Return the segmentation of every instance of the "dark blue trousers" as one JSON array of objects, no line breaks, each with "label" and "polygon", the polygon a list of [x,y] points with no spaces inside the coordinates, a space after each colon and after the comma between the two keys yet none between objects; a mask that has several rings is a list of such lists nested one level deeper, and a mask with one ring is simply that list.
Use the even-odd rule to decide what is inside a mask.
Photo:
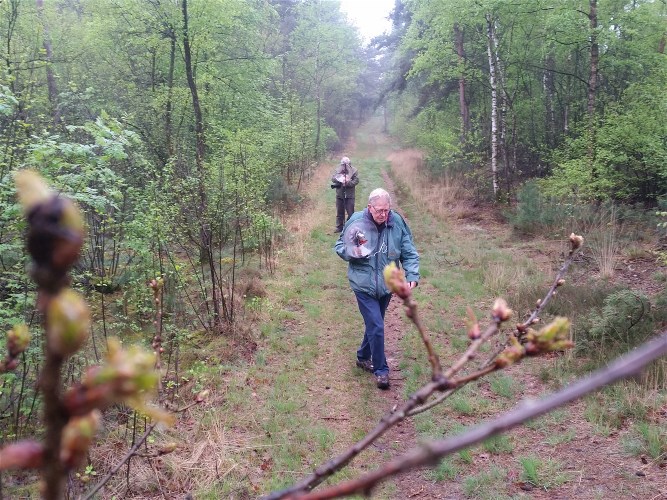
[{"label": "dark blue trousers", "polygon": [[391,300],[391,294],[386,295],[378,299],[362,292],[355,292],[357,302],[365,324],[365,330],[363,339],[357,353],[358,360],[366,360],[371,359],[374,369],[374,375],[384,375],[388,374],[389,370],[384,351],[384,320],[385,312]]}]

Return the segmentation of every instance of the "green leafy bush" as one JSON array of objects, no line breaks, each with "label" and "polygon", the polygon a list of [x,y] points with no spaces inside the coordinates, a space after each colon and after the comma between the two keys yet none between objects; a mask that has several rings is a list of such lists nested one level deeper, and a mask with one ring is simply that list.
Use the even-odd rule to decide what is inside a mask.
[{"label": "green leafy bush", "polygon": [[591,313],[584,323],[588,323],[588,328],[577,336],[577,350],[598,359],[605,360],[619,353],[624,352],[636,346],[654,333],[655,323],[648,297],[642,293],[625,289],[615,292],[608,296],[604,301],[604,305],[600,311]]}]

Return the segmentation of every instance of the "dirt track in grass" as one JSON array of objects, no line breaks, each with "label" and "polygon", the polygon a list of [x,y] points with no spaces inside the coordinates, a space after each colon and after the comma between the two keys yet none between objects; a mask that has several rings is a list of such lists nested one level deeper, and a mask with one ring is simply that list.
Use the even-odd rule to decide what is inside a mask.
[{"label": "dirt track in grass", "polygon": [[[631,419],[616,429],[600,431],[584,417],[586,404],[578,402],[530,425],[509,432],[501,448],[479,447],[448,459],[449,470],[439,475],[428,469],[412,471],[392,479],[374,491],[373,498],[580,498],[667,498],[667,470],[663,461],[626,453],[622,442],[631,439]],[[390,370],[391,390],[375,390],[373,378],[354,367],[354,354],[363,325],[345,278],[344,264],[338,263],[339,277],[322,286],[335,290],[330,299],[344,302],[352,324],[345,335],[328,325],[318,335],[317,382],[309,391],[308,414],[334,431],[337,439],[330,452],[332,457],[352,444],[365,431],[372,429],[387,412],[404,401],[408,395],[407,373],[415,363],[428,367],[424,352],[413,349],[406,358],[406,335],[414,335],[396,298],[392,300],[386,316],[386,349]],[[443,241],[459,241],[461,249],[494,245],[511,255],[535,261],[538,266],[552,271],[558,264],[558,246],[542,242],[517,242],[489,208],[477,207],[441,221],[431,215],[429,221],[423,221],[413,194],[403,188],[397,191],[394,180],[407,163],[418,161],[414,151],[387,150],[387,138],[371,133],[350,148],[350,155],[359,167],[362,178],[376,167],[375,178],[393,195],[394,207],[406,216],[413,230],[416,244],[422,256],[422,265],[429,268],[442,263],[432,259]],[[478,382],[469,396],[474,403],[484,402],[473,412],[462,411],[454,405],[442,405],[429,416],[421,415],[421,425],[436,431],[419,432],[411,418],[390,430],[352,462],[346,477],[357,476],[417,446],[420,440],[439,437],[513,407],[515,402],[528,397],[538,397],[553,389],[543,381],[545,372],[558,369],[558,355],[546,360],[533,360],[511,368],[505,376],[511,379],[515,393],[511,398],[500,396],[489,381]],[[434,342],[440,346],[444,366],[454,361],[456,351],[453,335],[465,335],[460,307],[465,307],[465,296],[452,293],[445,311],[437,309],[435,297],[447,292],[431,284],[428,277],[423,279],[417,297],[426,322],[438,315],[450,329],[433,334]],[[332,225],[334,207],[318,202],[309,229],[318,224]],[[310,195],[316,198],[323,194],[331,166],[323,165],[312,181]],[[540,464],[536,485],[527,479],[524,462]],[[378,185],[365,185],[357,197],[357,209],[363,208],[368,191]],[[649,417],[657,424],[665,425],[667,406]],[[484,312],[493,297],[483,295],[479,302],[471,305]],[[636,280],[638,273],[631,270],[618,275]],[[445,261],[454,269],[458,266],[455,254]],[[385,160],[377,166],[367,159],[379,157]],[[432,232],[447,230],[435,237]],[[654,272],[644,269],[639,274]]]}]

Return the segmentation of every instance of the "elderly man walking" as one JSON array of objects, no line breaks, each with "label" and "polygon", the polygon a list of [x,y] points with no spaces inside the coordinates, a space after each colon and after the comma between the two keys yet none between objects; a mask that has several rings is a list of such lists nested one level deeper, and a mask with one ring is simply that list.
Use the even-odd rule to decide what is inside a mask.
[{"label": "elderly man walking", "polygon": [[[391,197],[384,189],[378,188],[370,193],[367,207],[362,211],[356,212],[350,217],[334,247],[337,254],[348,263],[348,277],[350,285],[356,297],[359,309],[364,320],[365,328],[363,339],[357,353],[357,366],[375,375],[377,387],[381,389],[389,389],[389,370],[384,349],[384,317],[391,298],[391,293],[384,282],[383,273],[385,266],[392,262],[403,268],[411,288],[417,287],[419,279],[419,256],[414,244],[411,232],[405,220],[396,212],[391,209]],[[360,259],[349,253],[344,240],[347,228],[362,218],[373,224],[378,232],[377,244],[368,254]]]},{"label": "elderly man walking", "polygon": [[354,213],[355,197],[355,186],[359,183],[358,170],[351,165],[351,160],[345,156],[341,158],[340,163],[331,178],[332,182],[331,187],[336,189],[336,226],[333,233],[338,233],[342,230],[345,219],[345,213],[347,212],[348,219]]}]

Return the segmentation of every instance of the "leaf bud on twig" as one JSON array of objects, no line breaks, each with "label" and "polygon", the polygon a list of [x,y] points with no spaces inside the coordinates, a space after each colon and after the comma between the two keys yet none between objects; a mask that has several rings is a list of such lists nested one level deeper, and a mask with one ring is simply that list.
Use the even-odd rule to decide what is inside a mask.
[{"label": "leaf bud on twig", "polygon": [[513,312],[507,305],[506,301],[501,298],[497,298],[494,303],[492,310],[492,318],[496,321],[504,322],[510,319],[513,313]]},{"label": "leaf bud on twig", "polygon": [[60,459],[65,466],[70,469],[79,465],[86,458],[88,450],[97,431],[101,420],[101,414],[99,410],[94,410],[86,415],[78,417],[72,417],[64,428],[61,440],[61,444]]},{"label": "leaf bud on twig", "polygon": [[65,404],[72,415],[80,415],[89,411],[94,408],[104,408],[121,401],[155,419],[170,425],[173,421],[173,416],[162,410],[151,406],[146,403],[145,399],[148,394],[155,391],[160,376],[153,368],[156,355],[134,345],[127,350],[122,349],[117,339],[110,338],[108,342],[107,362],[101,366],[94,366],[88,369],[80,384],[71,388],[65,395]]},{"label": "leaf bud on twig", "polygon": [[468,335],[471,340],[477,340],[481,335],[479,324],[473,311],[470,307],[467,308],[468,318],[467,316],[466,321],[468,328]]},{"label": "leaf bud on twig", "polygon": [[509,344],[495,359],[495,364],[496,368],[501,369],[513,364],[521,360],[525,354],[525,349],[512,334],[509,339],[510,346]]},{"label": "leaf bud on twig", "polygon": [[14,358],[26,350],[30,342],[30,334],[27,325],[21,323],[16,325],[10,330],[7,333],[7,346],[10,357]]},{"label": "leaf bud on twig", "polygon": [[0,449],[0,471],[12,469],[28,469],[41,467],[43,463],[44,448],[42,444],[35,441],[25,440],[9,444]]},{"label": "leaf bud on twig", "polygon": [[26,215],[37,205],[46,201],[54,195],[44,180],[39,174],[32,170],[21,170],[15,174],[15,181],[17,188],[18,197]]},{"label": "leaf bud on twig", "polygon": [[392,293],[394,293],[404,300],[411,296],[411,289],[405,278],[403,271],[397,267],[395,263],[391,262],[389,265],[385,266],[383,273],[386,285]]},{"label": "leaf bud on twig", "polygon": [[569,238],[571,245],[571,251],[574,251],[578,249],[583,245],[584,239],[583,237],[572,232]]},{"label": "leaf bud on twig", "polygon": [[541,354],[547,352],[562,350],[573,347],[574,343],[569,339],[570,323],[569,319],[562,317],[558,317],[538,331],[531,330],[525,337],[527,341],[525,345],[526,354],[531,355]]},{"label": "leaf bud on twig", "polygon": [[83,297],[78,293],[70,289],[64,289],[49,302],[46,321],[48,344],[57,353],[63,356],[71,355],[79,349],[87,339],[91,321],[89,309]]}]

